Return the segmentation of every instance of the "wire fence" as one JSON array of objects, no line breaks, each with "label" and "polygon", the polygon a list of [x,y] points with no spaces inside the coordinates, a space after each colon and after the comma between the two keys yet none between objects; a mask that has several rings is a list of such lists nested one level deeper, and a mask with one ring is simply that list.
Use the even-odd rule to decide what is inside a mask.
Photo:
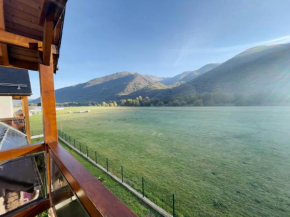
[{"label": "wire fence", "polygon": [[83,154],[89,159],[93,161],[103,167],[107,173],[110,173],[122,180],[122,183],[125,183],[130,186],[141,194],[143,198],[148,198],[152,202],[174,216],[180,216],[176,211],[176,202],[175,194],[171,193],[152,182],[147,178],[145,176],[141,177],[137,177],[137,175],[127,174],[124,167],[122,165],[118,165],[111,160],[106,156],[104,155],[98,150],[93,149],[76,139],[74,137],[59,130],[59,136],[73,147]]}]

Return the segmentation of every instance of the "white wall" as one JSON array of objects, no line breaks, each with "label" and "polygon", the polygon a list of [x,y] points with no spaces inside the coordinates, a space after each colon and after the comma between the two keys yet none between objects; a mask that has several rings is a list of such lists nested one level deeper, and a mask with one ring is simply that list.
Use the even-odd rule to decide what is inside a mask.
[{"label": "white wall", "polygon": [[13,104],[12,97],[10,96],[0,96],[0,118],[8,118],[13,117]]}]

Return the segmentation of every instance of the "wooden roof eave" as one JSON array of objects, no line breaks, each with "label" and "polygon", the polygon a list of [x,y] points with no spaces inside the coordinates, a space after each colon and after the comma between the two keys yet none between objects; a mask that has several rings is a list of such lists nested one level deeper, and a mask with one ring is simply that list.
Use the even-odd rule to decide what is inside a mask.
[{"label": "wooden roof eave", "polygon": [[[6,8],[9,13],[18,13],[17,11],[22,14],[18,16],[12,16],[8,17],[17,17],[17,22],[23,14],[18,8],[13,9],[12,6],[17,7],[19,6],[16,4],[12,4],[15,0],[8,1],[4,0],[0,0],[0,65],[11,67],[33,70],[38,70],[38,64],[43,64],[48,65],[51,61],[50,59],[53,55],[53,62],[54,70],[56,72],[59,55],[59,48],[61,43],[61,39],[65,7],[67,0],[40,0],[42,5],[39,16],[39,23],[35,23],[35,19],[32,17],[34,23],[30,24],[33,28],[37,27],[38,31],[43,29],[43,40],[36,39],[40,37],[34,37],[26,36],[16,30],[5,29],[5,24],[4,1],[7,6]],[[25,15],[24,19],[28,19],[30,15]],[[20,4],[28,4],[29,0]],[[26,20],[24,25],[29,25],[28,21]],[[24,12],[29,9],[24,8]],[[14,28],[18,28],[17,24]]]}]

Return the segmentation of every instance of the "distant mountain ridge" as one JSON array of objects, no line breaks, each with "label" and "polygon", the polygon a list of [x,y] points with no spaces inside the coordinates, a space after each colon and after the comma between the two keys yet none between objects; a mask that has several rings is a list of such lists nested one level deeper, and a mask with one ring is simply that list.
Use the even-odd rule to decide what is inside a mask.
[{"label": "distant mountain ridge", "polygon": [[290,93],[290,44],[278,44],[280,45],[263,46],[255,47],[247,50],[241,53],[208,72],[186,83],[174,88],[173,94],[180,94],[205,93],[205,92],[212,93],[217,92],[224,93],[249,94],[266,92],[273,93],[278,93],[286,95]]},{"label": "distant mountain ridge", "polygon": [[[289,97],[290,89],[290,44],[278,44],[280,45],[260,46],[249,49],[235,56],[222,64],[208,64],[195,71],[187,71],[170,78],[162,78],[151,75],[142,75],[135,72],[121,72],[99,78],[93,79],[87,82],[55,90],[57,102],[87,102],[91,101],[98,102],[106,101],[105,102],[123,99],[134,98],[138,96],[163,98],[167,96],[187,95],[207,93],[223,93],[248,95],[260,93],[267,93],[276,95],[278,93],[283,97]],[[39,99],[32,101],[39,102]]]},{"label": "distant mountain ridge", "polygon": [[[175,78],[171,81],[168,80],[172,78],[162,78],[156,76],[150,75],[142,75],[135,72],[128,72],[128,71],[116,73],[99,78],[93,79],[87,82],[58,89],[55,91],[56,97],[56,101],[60,103],[63,102],[85,102],[92,101],[97,102],[118,100],[137,92],[142,95],[143,95],[154,90],[159,90],[171,88],[172,87],[168,85],[180,85],[177,83],[183,81],[190,76],[194,78],[212,68],[218,64],[209,64],[196,71],[186,72],[181,74],[174,77]],[[40,99],[30,101],[33,103],[40,102]],[[167,79],[167,86],[161,81],[164,81]]]},{"label": "distant mountain ridge", "polygon": [[193,71],[187,71],[170,78],[166,78],[162,80],[160,80],[161,83],[165,85],[171,85],[178,82],[187,82],[194,79],[203,74],[215,68],[221,64],[215,63],[211,63],[213,64],[208,64],[204,66],[197,70]]},{"label": "distant mountain ridge", "polygon": [[56,98],[56,102],[83,102],[94,101],[99,102],[111,100],[117,100],[121,96],[125,96],[136,91],[153,84],[157,82],[149,78],[133,72],[120,72],[114,74],[91,80],[85,83],[80,84],[59,89],[55,90]]}]

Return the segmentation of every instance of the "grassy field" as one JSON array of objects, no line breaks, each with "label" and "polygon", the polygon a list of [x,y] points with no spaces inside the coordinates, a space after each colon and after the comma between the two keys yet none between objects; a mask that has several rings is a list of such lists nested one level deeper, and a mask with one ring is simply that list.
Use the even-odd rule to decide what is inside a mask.
[{"label": "grassy field", "polygon": [[[203,108],[109,108],[90,107],[86,108],[68,108],[57,112],[58,124],[62,126],[62,130],[98,152],[104,157],[100,159],[105,166],[105,157],[109,158],[109,164],[113,171],[120,174],[120,165],[124,166],[125,180],[139,190],[141,187],[141,179],[145,176],[145,191],[149,197],[166,198],[165,204],[171,201],[171,193],[175,193],[176,201],[176,213],[180,216],[290,216],[290,132],[290,108],[258,107],[241,108],[237,107]],[[41,128],[41,115],[31,116],[31,126],[35,135]],[[90,109],[91,113],[68,113],[68,111],[75,111],[81,109]]]}]

